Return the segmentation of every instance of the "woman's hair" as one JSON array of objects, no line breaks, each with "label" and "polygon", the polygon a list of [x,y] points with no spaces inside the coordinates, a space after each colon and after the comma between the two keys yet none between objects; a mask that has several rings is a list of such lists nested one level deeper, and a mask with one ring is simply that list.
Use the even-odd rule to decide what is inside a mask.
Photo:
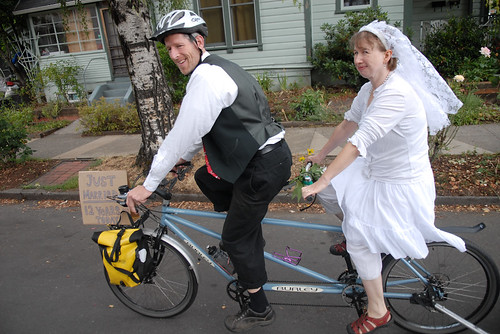
[{"label": "woman's hair", "polygon": [[[383,52],[388,51],[378,37],[372,33],[367,31],[362,31],[354,34],[351,38],[349,44],[352,51],[355,47],[362,40],[366,41],[373,47],[377,48]],[[390,71],[394,71],[397,66],[397,58],[390,58],[387,64],[387,66]]]}]

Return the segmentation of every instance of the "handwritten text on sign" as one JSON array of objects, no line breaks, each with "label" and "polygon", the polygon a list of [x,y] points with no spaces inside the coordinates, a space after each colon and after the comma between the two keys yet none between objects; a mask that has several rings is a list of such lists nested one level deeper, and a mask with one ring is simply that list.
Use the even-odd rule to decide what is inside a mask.
[{"label": "handwritten text on sign", "polygon": [[107,197],[117,195],[119,186],[128,184],[126,171],[79,171],[79,191],[82,214],[84,224],[115,224],[120,219],[120,212],[126,209]]}]

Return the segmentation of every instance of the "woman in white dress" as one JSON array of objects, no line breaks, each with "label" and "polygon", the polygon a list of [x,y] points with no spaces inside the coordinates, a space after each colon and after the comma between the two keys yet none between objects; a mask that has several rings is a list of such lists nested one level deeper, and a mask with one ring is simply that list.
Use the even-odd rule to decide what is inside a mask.
[{"label": "woman in white dress", "polygon": [[454,113],[461,107],[461,103],[430,63],[399,30],[382,22],[375,21],[360,29],[351,40],[354,53],[354,63],[360,74],[369,81],[360,90],[344,120],[336,129],[319,154],[309,159],[318,164],[337,146],[347,141],[344,147],[319,180],[313,184],[302,188],[303,198],[316,194],[333,185],[344,215],[342,226],[346,238],[347,250],[363,282],[368,298],[367,312],[346,327],[349,333],[369,333],[390,323],[391,316],[384,302],[381,274],[382,265],[380,253],[390,254],[396,258],[424,258],[429,253],[425,242],[444,241],[465,252],[465,244],[459,237],[437,229],[434,224],[434,209],[435,191],[433,174],[429,160],[427,139],[428,129],[434,133],[449,124],[447,113]]}]

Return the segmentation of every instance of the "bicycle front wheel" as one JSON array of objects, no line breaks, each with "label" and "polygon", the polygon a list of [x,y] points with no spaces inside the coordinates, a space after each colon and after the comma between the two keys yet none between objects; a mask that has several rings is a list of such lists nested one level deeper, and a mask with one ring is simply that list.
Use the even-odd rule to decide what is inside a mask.
[{"label": "bicycle front wheel", "polygon": [[[412,265],[432,284],[433,290],[439,292],[435,301],[470,322],[476,324],[488,314],[496,303],[499,293],[499,277],[498,270],[490,257],[473,244],[466,241],[467,251],[463,253],[446,243],[428,243],[429,253],[425,259],[413,260]],[[400,326],[409,330],[421,333],[454,333],[465,329],[465,326],[448,316],[436,311],[431,307],[426,307],[400,299],[386,299],[388,305],[396,323]],[[421,303],[426,301],[432,305],[427,293],[427,288],[401,260],[396,260],[388,255],[384,260],[382,278],[385,292],[419,294]]]},{"label": "bicycle front wheel", "polygon": [[[162,240],[159,249],[160,253],[159,262],[149,279],[145,279],[142,283],[134,287],[129,287],[110,284],[108,278],[107,281],[112,291],[121,302],[131,309],[143,315],[158,318],[166,318],[174,316],[181,313],[189,308],[193,302],[196,296],[198,288],[198,283],[195,274],[188,261],[182,254],[169,244]],[[153,240],[150,236],[148,243],[152,254],[152,244]]]}]

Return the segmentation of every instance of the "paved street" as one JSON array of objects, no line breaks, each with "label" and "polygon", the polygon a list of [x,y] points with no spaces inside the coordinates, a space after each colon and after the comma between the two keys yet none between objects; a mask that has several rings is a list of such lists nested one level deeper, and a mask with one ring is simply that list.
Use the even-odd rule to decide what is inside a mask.
[{"label": "paved street", "polygon": [[[237,311],[237,306],[225,293],[226,284],[219,280],[214,270],[204,263],[200,264],[201,280],[197,298],[189,310],[173,319],[153,319],[144,317],[129,310],[116,299],[107,286],[104,280],[102,265],[97,247],[90,238],[93,232],[105,228],[98,226],[83,225],[80,208],[37,208],[35,201],[14,205],[3,205],[0,220],[0,261],[2,268],[0,279],[0,333],[189,333],[230,333],[224,328],[223,318]],[[345,333],[345,325],[356,318],[355,310],[347,308],[276,306],[277,320],[272,326],[254,330],[249,333],[293,334],[298,333]],[[337,276],[342,267],[340,260],[328,254],[328,246],[340,236],[320,232],[304,231],[285,232],[266,225],[266,251],[283,251],[286,245],[304,251],[303,260],[313,267],[328,267],[328,273]],[[463,225],[468,226],[483,222],[488,225],[484,232],[466,236],[492,255],[498,265],[500,261],[498,238],[500,234],[500,213],[450,213],[438,212],[437,226]],[[340,296],[312,297],[300,294],[285,298],[269,295],[271,302],[292,302],[343,305]],[[338,220],[332,216],[321,214],[274,212],[271,217],[336,224]],[[479,326],[490,333],[498,333],[500,322],[500,305],[497,304],[493,311]],[[279,280],[304,279],[303,277],[294,277],[269,265],[270,278]],[[376,333],[408,333],[394,325]]]}]

